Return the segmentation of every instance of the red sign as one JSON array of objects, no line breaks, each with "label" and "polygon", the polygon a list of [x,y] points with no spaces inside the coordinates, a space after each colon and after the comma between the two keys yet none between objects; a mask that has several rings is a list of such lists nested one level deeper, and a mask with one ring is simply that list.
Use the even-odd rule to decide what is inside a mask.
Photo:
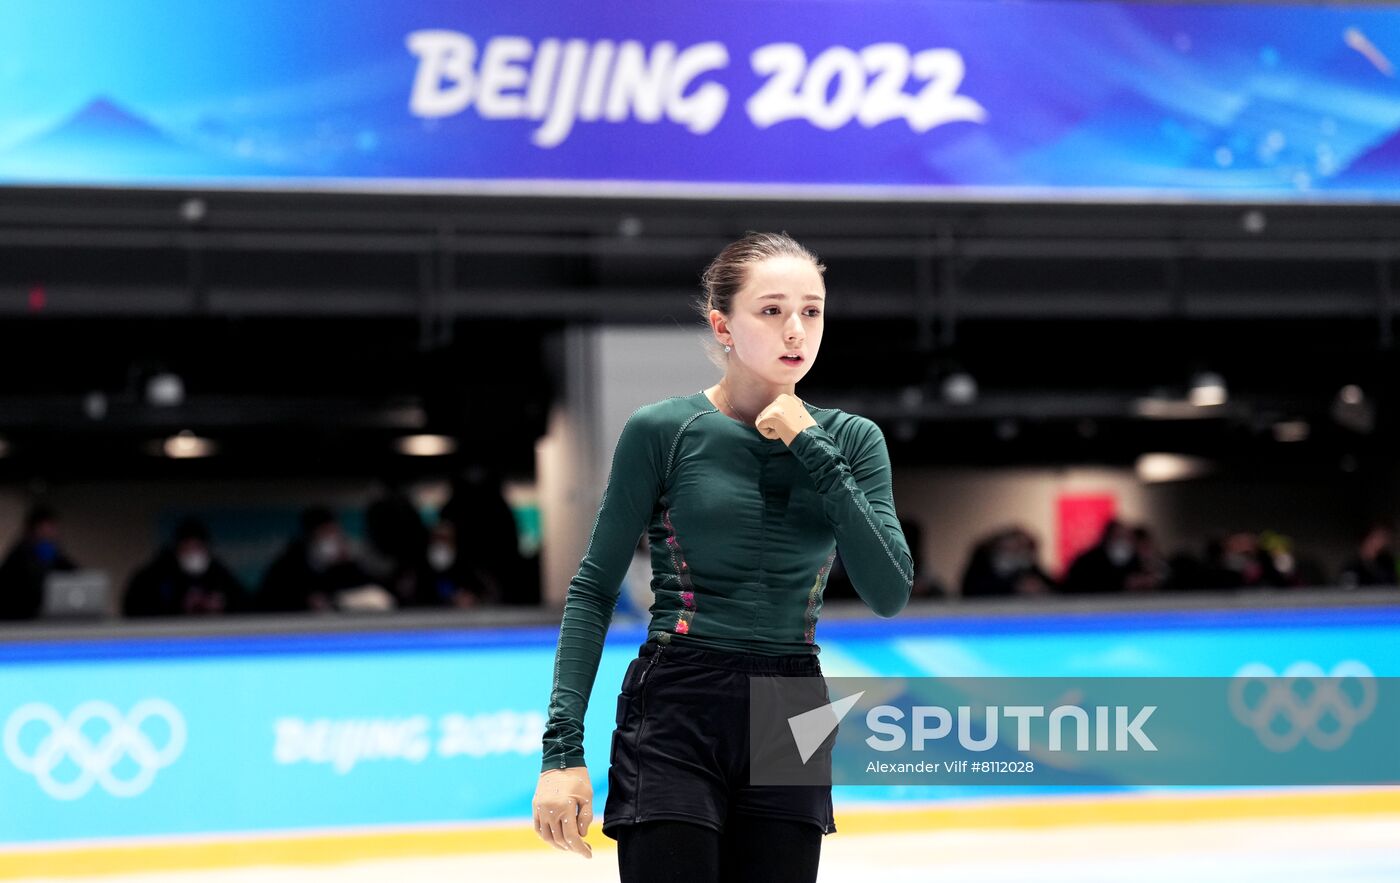
[{"label": "red sign", "polygon": [[1117,500],[1114,494],[1061,494],[1057,499],[1057,532],[1058,572],[1062,575],[1081,552],[1097,544],[1107,523],[1115,517]]}]

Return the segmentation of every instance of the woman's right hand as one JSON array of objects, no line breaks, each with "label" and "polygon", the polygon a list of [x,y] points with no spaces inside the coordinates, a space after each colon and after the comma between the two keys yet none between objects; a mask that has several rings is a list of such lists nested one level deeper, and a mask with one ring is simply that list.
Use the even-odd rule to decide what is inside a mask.
[{"label": "woman's right hand", "polygon": [[755,421],[756,428],[766,437],[772,439],[779,438],[789,447],[798,434],[817,424],[800,399],[791,394],[783,393],[761,411]]},{"label": "woman's right hand", "polygon": [[584,838],[593,819],[591,782],[586,766],[564,768],[541,772],[533,802],[533,810],[535,830],[544,841],[562,850],[576,852],[590,859],[593,851]]}]

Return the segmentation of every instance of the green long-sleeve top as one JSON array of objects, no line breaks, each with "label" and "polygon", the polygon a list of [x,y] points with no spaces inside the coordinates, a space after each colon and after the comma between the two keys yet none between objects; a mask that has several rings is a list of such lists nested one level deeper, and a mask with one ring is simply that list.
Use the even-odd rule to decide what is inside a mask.
[{"label": "green long-sleeve top", "polygon": [[796,436],[790,447],[719,411],[703,391],[647,404],[632,414],[620,434],[588,547],[566,595],[543,745],[543,770],[583,765],[583,720],[605,637],[625,574],[644,528],[649,538],[655,600],[650,609],[649,640],[714,649],[771,655],[820,652],[814,640],[825,585],[837,548],[857,594],[880,616],[893,616],[906,606],[913,583],[912,557],[896,517],[888,453],[881,429],[867,418],[804,403],[816,424]]}]

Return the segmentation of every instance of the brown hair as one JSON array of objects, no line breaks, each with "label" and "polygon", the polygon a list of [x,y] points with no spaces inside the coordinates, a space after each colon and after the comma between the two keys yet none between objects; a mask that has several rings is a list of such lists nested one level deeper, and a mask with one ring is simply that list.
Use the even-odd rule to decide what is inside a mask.
[{"label": "brown hair", "polygon": [[[747,281],[748,267],[767,259],[784,256],[809,260],[820,274],[825,272],[825,267],[814,254],[785,232],[776,233],[748,231],[743,237],[724,247],[705,269],[701,276],[702,292],[696,302],[697,311],[708,329],[710,310],[717,310],[726,316],[732,315],[734,297]],[[711,336],[706,339],[706,347],[712,360],[719,367],[724,368],[724,356]]]}]

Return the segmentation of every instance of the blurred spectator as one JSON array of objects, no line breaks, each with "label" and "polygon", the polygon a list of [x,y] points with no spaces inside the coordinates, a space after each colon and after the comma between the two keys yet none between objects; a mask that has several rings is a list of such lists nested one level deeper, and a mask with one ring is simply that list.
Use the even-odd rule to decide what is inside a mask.
[{"label": "blurred spectator", "polygon": [[922,556],[922,527],[916,519],[900,516],[899,522],[912,556],[914,582],[911,594],[912,598],[947,597],[948,591],[923,565]]},{"label": "blurred spectator", "polygon": [[1012,527],[995,533],[975,545],[962,578],[962,596],[967,597],[980,597],[1046,594],[1051,588],[1054,582],[1039,565],[1038,544],[1029,532],[1019,527]]},{"label": "blurred spectator", "polygon": [[1208,544],[1204,562],[1194,584],[1183,582],[1183,587],[1215,589],[1264,588],[1290,588],[1308,585],[1319,585],[1325,582],[1321,570],[1314,562],[1296,556],[1291,538],[1272,531],[1265,531],[1259,534],[1248,531],[1237,531],[1222,538],[1212,539]]},{"label": "blurred spectator", "polygon": [[[926,597],[946,597],[948,593],[945,587],[932,575],[925,571],[921,558],[921,528],[916,520],[900,516],[899,522],[912,555],[914,571],[914,583],[911,594],[913,598]],[[846,571],[838,548],[829,571],[822,597],[824,601],[858,600],[859,596]]]},{"label": "blurred spectator", "polygon": [[1340,575],[1339,582],[1343,587],[1351,588],[1363,586],[1395,586],[1400,583],[1400,577],[1394,552],[1395,530],[1392,524],[1383,522],[1373,524],[1362,539],[1355,557],[1345,565]]},{"label": "blurred spectator", "polygon": [[1111,519],[1106,525],[1097,544],[1081,553],[1072,563],[1066,576],[1063,587],[1065,591],[1074,593],[1119,592],[1125,591],[1134,575],[1143,572],[1131,530],[1125,523]]},{"label": "blurred spectator", "polygon": [[171,542],[160,550],[155,557],[132,576],[123,599],[123,615],[132,617],[222,613],[239,602],[243,594],[243,588],[231,571],[211,554],[209,528],[198,518],[185,518],[176,528]]},{"label": "blurred spectator", "polygon": [[61,549],[59,543],[60,532],[57,514],[47,506],[36,504],[27,512],[22,534],[10,550],[0,569],[0,619],[15,620],[36,618],[40,613],[43,603],[43,589],[46,578],[51,572],[76,570],[77,566]]},{"label": "blurred spectator", "polygon": [[[257,598],[258,609],[276,612],[333,609],[344,605],[342,597],[351,591],[375,586],[373,578],[353,559],[348,539],[332,512],[322,505],[307,508],[302,514],[300,531],[265,574]],[[383,608],[384,601],[374,605]]]},{"label": "blurred spectator", "polygon": [[1260,555],[1257,538],[1252,532],[1238,531],[1221,538],[1212,539],[1208,544],[1201,579],[1203,588],[1214,589],[1234,589],[1267,585],[1266,570]]},{"label": "blurred spectator", "polygon": [[1039,542],[1030,532],[1021,527],[1012,528],[1017,540],[1015,547],[1019,550],[1024,560],[1029,561],[1031,566],[1018,585],[1021,594],[1044,594],[1056,588],[1056,582],[1041,566]]},{"label": "blurred spectator", "polygon": [[1291,538],[1272,531],[1264,531],[1259,536],[1259,553],[1264,572],[1262,581],[1264,585],[1275,587],[1297,587],[1303,585],[1304,581]]},{"label": "blurred spectator", "polygon": [[1125,582],[1125,590],[1131,592],[1146,592],[1162,590],[1171,584],[1172,567],[1160,550],[1150,529],[1141,525],[1131,529],[1132,540],[1137,562],[1137,570],[1130,574]]},{"label": "blurred spectator", "polygon": [[430,534],[425,560],[419,571],[416,602],[425,605],[470,608],[499,602],[504,587],[495,582],[493,575],[478,568],[457,553],[455,524],[444,519],[439,521]]},{"label": "blurred spectator", "polygon": [[419,601],[420,578],[426,564],[425,557],[428,541],[428,532],[415,506],[405,493],[397,489],[390,489],[370,504],[366,512],[366,532],[370,544],[363,565],[374,581],[388,589],[399,606],[409,606]]},{"label": "blurred spectator", "polygon": [[453,482],[453,494],[440,513],[440,519],[452,522],[456,529],[455,540],[456,555],[471,565],[484,581],[499,588],[499,601],[508,604],[538,604],[540,600],[538,576],[529,574],[526,560],[519,551],[519,534],[514,515],[504,495],[500,476],[480,465],[472,467]]}]

